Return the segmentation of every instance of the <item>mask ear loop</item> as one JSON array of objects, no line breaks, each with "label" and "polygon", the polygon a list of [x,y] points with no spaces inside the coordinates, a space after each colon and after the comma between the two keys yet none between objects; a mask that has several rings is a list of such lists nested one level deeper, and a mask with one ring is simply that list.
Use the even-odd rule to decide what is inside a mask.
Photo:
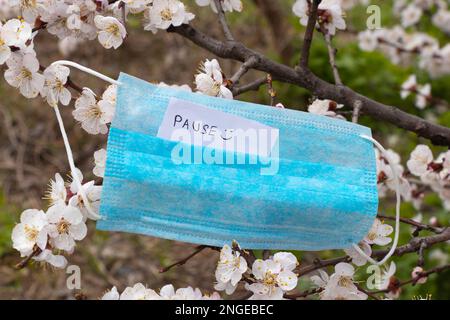
[{"label": "mask ear loop", "polygon": [[394,254],[398,244],[400,224],[400,208],[401,202],[400,189],[400,185],[398,172],[395,166],[389,156],[385,148],[377,141],[371,137],[364,135],[359,136],[363,138],[372,142],[381,152],[383,156],[388,162],[393,174],[394,178],[394,182],[396,194],[396,209],[395,228],[395,232],[393,244],[389,251],[381,261],[377,261],[373,259],[364,252],[362,250],[357,244],[353,244],[354,249],[361,255],[371,263],[375,265],[382,265]]},{"label": "mask ear loop", "polygon": [[[96,219],[100,219],[102,217],[100,215],[94,212],[89,202],[89,200],[83,188],[75,167],[73,155],[68,138],[61,115],[58,106],[57,100],[53,107],[55,112],[65,147],[70,169],[72,173],[73,180],[77,186],[78,192],[81,196],[84,205],[86,209],[92,218]],[[50,66],[59,65],[70,66],[92,75],[112,84],[119,85],[121,83],[100,73],[71,61],[62,60],[54,62]]]}]

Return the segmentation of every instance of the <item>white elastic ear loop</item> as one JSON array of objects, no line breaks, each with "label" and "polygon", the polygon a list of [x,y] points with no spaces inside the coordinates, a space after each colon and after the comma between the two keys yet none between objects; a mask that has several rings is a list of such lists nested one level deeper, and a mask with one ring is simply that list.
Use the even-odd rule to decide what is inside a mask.
[{"label": "white elastic ear loop", "polygon": [[92,75],[112,84],[118,85],[122,84],[121,83],[111,78],[96,71],[86,67],[74,62],[66,60],[60,60],[52,63],[51,65],[59,65],[70,66]]},{"label": "white elastic ear loop", "polygon": [[[87,211],[95,219],[99,219],[102,217],[94,212],[91,207],[88,198],[85,193],[80,180],[77,174],[76,168],[74,162],[73,155],[67,135],[60,112],[58,106],[58,102],[56,101],[53,107],[58,121],[59,126],[62,136],[66,151],[70,169],[72,173],[72,177],[78,188],[78,192],[81,196]],[[120,85],[120,82],[108,77],[93,70],[85,67],[73,62],[69,61],[61,60],[53,63],[50,65],[60,65],[71,66],[76,68],[87,73],[95,76],[105,81],[109,82],[113,84]]]},{"label": "white elastic ear loop", "polygon": [[368,256],[357,244],[353,244],[354,249],[361,255],[371,263],[375,265],[382,265],[394,254],[398,244],[400,224],[400,208],[401,202],[400,189],[400,185],[398,171],[393,163],[384,147],[377,141],[371,137],[364,135],[359,136],[370,141],[382,152],[383,156],[388,162],[391,168],[394,177],[394,181],[396,194],[396,209],[395,230],[394,241],[392,246],[390,250],[381,261],[377,261]]}]

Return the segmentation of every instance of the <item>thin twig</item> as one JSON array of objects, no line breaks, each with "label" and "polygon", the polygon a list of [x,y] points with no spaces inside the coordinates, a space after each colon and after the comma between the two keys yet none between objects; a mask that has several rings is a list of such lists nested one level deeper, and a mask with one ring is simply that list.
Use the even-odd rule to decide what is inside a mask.
[{"label": "thin twig", "polygon": [[[310,12],[308,17],[308,21],[306,29],[304,36],[302,50],[300,60],[300,66],[306,68],[308,67],[310,50],[317,18],[318,7],[321,1],[322,0],[313,0],[310,8]],[[310,3],[310,1],[307,2]]]},{"label": "thin twig", "polygon": [[423,267],[424,265],[425,260],[424,255],[424,251],[426,248],[427,247],[425,242],[422,242],[419,249],[418,253],[419,257],[417,265],[420,267]]},{"label": "thin twig", "polygon": [[201,245],[197,246],[195,251],[189,255],[182,259],[166,267],[161,268],[159,272],[162,273],[169,271],[171,269],[176,266],[180,266],[185,264],[187,262],[192,258],[202,251],[207,248],[213,248],[206,245]]},{"label": "thin twig", "polygon": [[352,118],[352,122],[354,123],[358,123],[359,118],[362,104],[360,100],[356,100],[354,103],[353,107]]},{"label": "thin twig", "polygon": [[303,292],[291,294],[285,294],[284,297],[288,299],[294,300],[300,298],[304,298],[311,295],[317,294],[323,291],[323,288],[313,288],[315,289],[308,290]]},{"label": "thin twig", "polygon": [[[332,69],[334,78],[335,80],[335,84],[340,86],[343,84],[336,64],[335,58],[336,54],[336,50],[332,45],[331,37],[327,31],[323,28],[322,29],[327,46],[329,57],[329,62]],[[360,100],[360,102],[360,108],[362,104]]]},{"label": "thin twig", "polygon": [[270,105],[273,106],[275,105],[275,102],[276,92],[273,87],[273,80],[271,74],[267,74],[268,94],[269,92],[270,100]]},{"label": "thin twig", "polygon": [[[427,271],[424,271],[417,274],[417,276],[413,277],[410,279],[405,281],[401,281],[396,284],[394,288],[395,289],[397,289],[401,287],[406,285],[411,284],[415,285],[421,278],[427,277],[432,274],[439,273],[440,273],[449,269],[450,269],[450,263],[445,265],[433,268]],[[389,292],[393,290],[393,288],[389,286],[389,288],[371,292],[372,294],[376,294]]]},{"label": "thin twig", "polygon": [[267,80],[266,77],[263,77],[247,84],[236,87],[233,87],[232,92],[235,97],[246,92],[251,91],[259,90],[259,89],[262,85],[267,84]]},{"label": "thin twig", "polygon": [[243,63],[237,71],[229,80],[231,81],[231,85],[232,87],[239,82],[240,78],[246,73],[247,73],[249,69],[253,67],[257,62],[257,58],[255,56],[251,56],[250,58]]},{"label": "thin twig", "polygon": [[366,290],[358,284],[356,284],[356,286],[358,289],[360,291],[364,293],[370,297],[375,300],[380,300],[380,298],[378,297],[373,293],[367,290]]},{"label": "thin twig", "polygon": [[35,246],[31,254],[14,266],[18,270],[22,269],[26,267],[33,257],[35,257],[41,253],[42,251],[39,247]]},{"label": "thin twig", "polygon": [[[438,234],[442,233],[445,229],[436,227],[418,222],[412,219],[401,217],[400,222],[413,226],[421,230],[425,230],[434,232],[434,233]],[[395,221],[396,217],[384,215],[382,214],[378,214],[377,217],[383,219],[394,221]]]},{"label": "thin twig", "polygon": [[221,0],[214,0],[215,5],[217,9],[219,19],[219,23],[220,23],[224,33],[226,40],[230,41],[234,41],[234,38],[232,34],[228,24],[226,20],[225,14],[222,5]]}]

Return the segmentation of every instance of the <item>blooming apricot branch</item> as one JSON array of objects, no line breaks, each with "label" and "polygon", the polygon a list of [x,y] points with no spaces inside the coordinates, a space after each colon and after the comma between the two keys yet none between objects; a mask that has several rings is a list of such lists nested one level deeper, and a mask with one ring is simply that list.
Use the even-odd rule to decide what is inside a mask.
[{"label": "blooming apricot branch", "polygon": [[[180,35],[219,57],[240,62],[239,68],[228,78],[217,59],[204,59],[195,75],[194,90],[188,85],[171,85],[175,88],[232,100],[241,94],[267,85],[271,106],[283,107],[282,100],[273,89],[273,81],[305,88],[315,97],[307,107],[308,112],[347,121],[345,107],[350,108],[353,123],[358,121],[361,114],[415,133],[437,145],[450,146],[450,129],[363,96],[344,85],[336,61],[336,51],[332,44],[333,36],[346,29],[345,12],[359,1],[323,0],[296,0],[292,10],[306,28],[298,66],[293,66],[272,60],[236,40],[227,21],[227,13],[243,11],[241,0],[195,0],[200,7],[211,7],[223,32],[224,40],[215,39],[190,25],[196,16],[180,0],[124,0],[104,1],[82,0],[37,0],[33,1],[9,1],[8,6],[0,10],[0,42],[0,65],[6,67],[4,79],[25,97],[31,99],[41,97],[52,109],[60,104],[73,107],[72,116],[86,133],[92,135],[106,135],[115,112],[117,86],[111,85],[100,95],[74,82],[67,66],[42,66],[34,49],[34,42],[38,33],[45,31],[58,38],[62,52],[70,51],[84,41],[98,41],[105,49],[114,50],[126,44],[128,16],[142,16],[144,30],[156,33],[163,30]],[[116,287],[104,294],[103,299],[115,300],[140,299],[221,299],[221,294],[232,295],[242,290],[249,299],[300,299],[313,296],[322,299],[376,299],[397,297],[403,285],[424,283],[429,275],[449,269],[448,263],[423,271],[425,250],[450,240],[450,229],[431,219],[426,224],[419,215],[412,219],[402,218],[401,223],[413,228],[411,240],[396,249],[394,255],[398,257],[410,253],[418,253],[418,260],[410,280],[401,282],[395,278],[396,265],[383,266],[376,292],[359,284],[357,270],[368,264],[366,258],[353,248],[344,249],[345,255],[325,260],[299,261],[299,256],[289,252],[249,251],[241,249],[237,243],[226,244],[221,248],[199,245],[191,254],[163,268],[161,273],[183,265],[206,249],[220,252],[215,275],[215,293],[207,294],[191,287],[176,289],[169,284],[156,291],[138,283],[119,292]],[[26,209],[12,232],[13,246],[24,259],[16,266],[23,269],[31,260],[46,263],[56,268],[64,268],[77,243],[87,236],[87,220],[94,220],[98,211],[102,185],[94,180],[84,181],[80,187],[72,182],[74,175],[83,181],[83,173],[77,170],[65,180],[58,172],[50,181],[47,195],[48,205],[45,209]],[[388,30],[367,30],[358,34],[359,48],[366,51],[380,50],[395,63],[413,63],[417,58],[420,67],[434,77],[450,73],[450,44],[440,48],[438,41],[429,35],[410,30],[420,21],[424,11],[434,10],[432,23],[445,33],[449,34],[450,14],[444,1],[412,1],[397,2],[394,9],[400,12],[401,25]],[[443,208],[450,211],[450,150],[435,156],[428,146],[422,144],[415,147],[404,167],[400,155],[389,149],[389,158],[400,174],[401,196],[417,210],[422,210],[424,195],[432,193],[437,195]],[[384,222],[394,217],[380,213],[368,234],[358,245],[367,256],[378,258],[384,256],[390,249],[379,249],[390,244],[393,227]],[[311,46],[316,29],[324,36],[335,83],[329,83],[315,75],[309,67]],[[401,86],[400,95],[404,99],[413,94],[417,108],[424,109],[434,103],[445,104],[431,93],[431,84],[419,84],[415,75],[411,75]],[[394,175],[386,157],[377,152],[377,179],[380,198],[389,197],[395,189]],[[107,151],[102,147],[92,155],[93,174],[100,178],[104,176]],[[252,70],[263,72],[263,76],[253,82],[242,84],[242,77]],[[312,288],[302,292],[296,290],[299,278],[308,276]],[[423,230],[433,234],[418,237]],[[10,18],[19,15],[20,19]]]}]

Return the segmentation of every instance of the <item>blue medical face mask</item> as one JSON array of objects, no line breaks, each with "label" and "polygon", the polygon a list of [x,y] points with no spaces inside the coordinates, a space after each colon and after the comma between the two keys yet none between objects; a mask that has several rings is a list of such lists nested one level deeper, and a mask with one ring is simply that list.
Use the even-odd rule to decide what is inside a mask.
[{"label": "blue medical face mask", "polygon": [[[214,246],[221,246],[235,239],[245,249],[275,249],[316,250],[348,248],[360,242],[368,232],[376,216],[378,203],[375,155],[372,142],[385,151],[371,136],[370,128],[348,122],[293,110],[275,108],[233,100],[226,100],[175,89],[159,87],[122,73],[118,85],[116,113],[110,129],[107,148],[107,158],[100,209],[101,219],[96,223],[99,230],[131,232],[169,239]],[[207,163],[203,160],[196,163],[182,163],[174,158],[174,150],[182,146],[185,150],[205,152],[209,147],[174,141],[159,137],[165,121],[177,125],[184,123],[172,109],[174,102],[179,109],[197,106],[203,115],[211,113],[243,119],[249,125],[266,126],[277,130],[277,140],[269,155],[262,156],[252,163]],[[398,224],[393,248],[398,244]],[[270,168],[269,173],[263,174],[261,168]],[[399,201],[397,207],[397,222],[399,217]]]}]

